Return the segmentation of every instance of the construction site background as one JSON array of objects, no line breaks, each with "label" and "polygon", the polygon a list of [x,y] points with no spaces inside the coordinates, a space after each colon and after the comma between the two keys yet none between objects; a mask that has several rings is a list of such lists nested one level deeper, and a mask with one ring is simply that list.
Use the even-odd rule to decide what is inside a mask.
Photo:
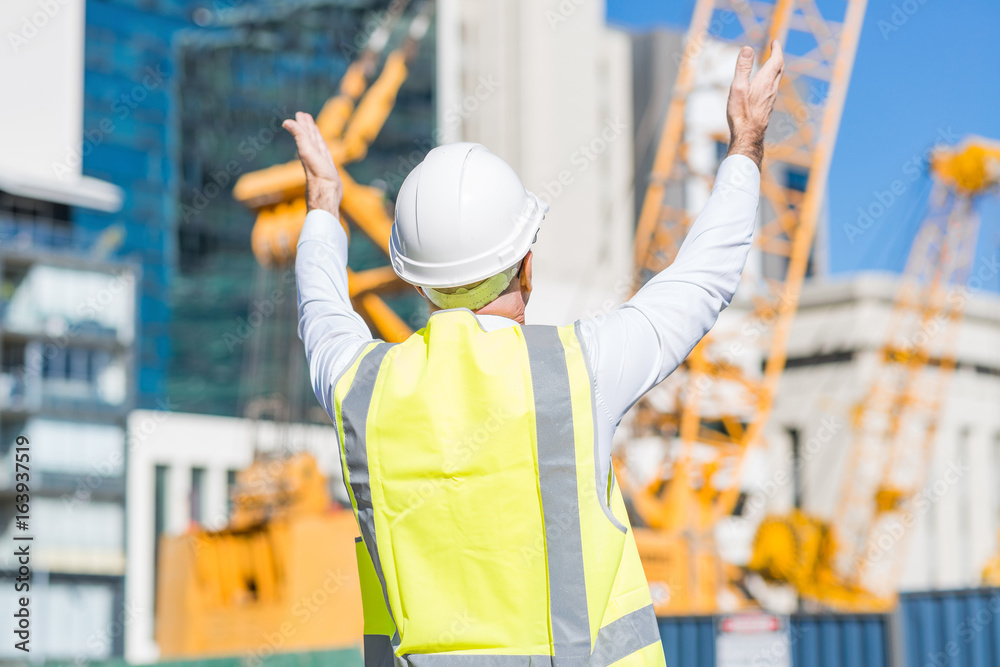
[{"label": "construction site background", "polygon": [[[20,100],[0,107],[0,541],[7,546],[22,530],[16,522],[15,442],[22,434],[32,442],[32,654],[0,643],[4,663],[361,665],[361,624],[351,516],[333,427],[313,397],[296,328],[294,246],[304,213],[302,173],[280,121],[298,110],[312,112],[346,173],[344,216],[351,221],[351,297],[377,336],[398,341],[427,322],[426,306],[390,272],[385,252],[393,200],[404,177],[435,144],[478,141],[508,162],[551,208],[536,242],[530,322],[560,324],[609,312],[674,256],[727,148],[725,101],[738,44],[750,42],[764,58],[768,35],[785,40],[790,63],[768,139],[757,239],[740,291],[705,343],[625,419],[616,437],[615,470],[625,491],[670,665],[1000,665],[1000,453],[1000,279],[996,185],[1000,175],[1000,126],[968,113],[979,105],[934,68],[922,85],[950,91],[954,107],[915,106],[899,126],[920,129],[919,155],[907,154],[896,135],[868,148],[872,155],[893,151],[888,180],[849,185],[841,151],[853,155],[879,108],[850,95],[856,80],[869,95],[875,71],[898,97],[917,84],[882,55],[916,53],[910,41],[935,37],[931,4],[837,1],[640,3],[588,1],[187,0],[8,0],[0,13],[8,48],[0,49],[0,86]],[[7,547],[0,561],[0,617],[14,617],[17,563]],[[970,43],[981,43],[992,4],[954,9]],[[992,60],[968,66],[986,84]]]}]

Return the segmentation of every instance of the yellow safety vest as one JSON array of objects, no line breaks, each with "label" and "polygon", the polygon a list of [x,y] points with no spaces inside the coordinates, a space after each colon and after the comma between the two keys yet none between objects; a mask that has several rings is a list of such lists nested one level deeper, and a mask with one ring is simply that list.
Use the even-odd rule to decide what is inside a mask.
[{"label": "yellow safety vest", "polygon": [[516,326],[485,333],[469,310],[438,311],[423,328],[401,344],[374,342],[366,346],[334,385],[336,417],[344,476],[363,540],[357,543],[364,605],[366,666],[400,665],[456,667],[666,665],[651,599],[620,492],[611,477],[608,495],[599,494],[595,420],[597,416],[587,359],[574,327]]}]

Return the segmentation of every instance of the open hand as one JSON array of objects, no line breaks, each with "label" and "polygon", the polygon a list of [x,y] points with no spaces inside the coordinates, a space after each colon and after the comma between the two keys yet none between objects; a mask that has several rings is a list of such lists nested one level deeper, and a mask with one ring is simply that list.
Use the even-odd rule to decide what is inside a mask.
[{"label": "open hand", "polygon": [[310,114],[302,112],[297,112],[294,119],[287,119],[281,125],[292,134],[296,142],[298,153],[306,174],[306,197],[308,210],[319,209],[325,210],[339,217],[339,208],[343,195],[343,185],[327,144]]},{"label": "open hand", "polygon": [[735,74],[730,90],[727,106],[727,120],[730,128],[731,138],[728,154],[742,154],[752,159],[760,169],[762,163],[764,137],[777,95],[780,81],[784,70],[783,50],[780,43],[776,40],[771,44],[771,56],[750,81],[754,60],[754,50],[748,46],[743,47],[737,59]]}]

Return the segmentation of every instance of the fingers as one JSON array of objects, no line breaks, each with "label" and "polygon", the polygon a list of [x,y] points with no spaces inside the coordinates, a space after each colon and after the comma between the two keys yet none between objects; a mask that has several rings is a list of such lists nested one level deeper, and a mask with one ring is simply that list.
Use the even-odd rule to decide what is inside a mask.
[{"label": "fingers", "polygon": [[778,40],[774,40],[771,44],[771,51],[770,56],[767,61],[759,71],[757,76],[763,80],[776,85],[784,70],[783,48]]},{"label": "fingers", "polygon": [[749,46],[744,46],[738,55],[733,83],[733,87],[748,87],[754,60],[754,50]]},{"label": "fingers", "polygon": [[317,133],[319,132],[311,115],[304,112],[297,112],[294,119],[287,119],[282,123],[282,127],[289,131],[296,139],[310,137],[314,137],[313,130]]},{"label": "fingers", "polygon": [[299,154],[307,159],[312,159],[312,156],[320,156],[323,152],[328,151],[326,141],[311,115],[304,112],[297,112],[294,119],[286,119],[281,126],[291,133],[296,142]]}]

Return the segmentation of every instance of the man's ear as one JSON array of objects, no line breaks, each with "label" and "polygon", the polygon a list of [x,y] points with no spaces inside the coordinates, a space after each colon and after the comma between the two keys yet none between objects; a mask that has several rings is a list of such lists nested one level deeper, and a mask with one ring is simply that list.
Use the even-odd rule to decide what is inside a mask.
[{"label": "man's ear", "polygon": [[414,285],[411,285],[415,290],[424,300],[428,307],[430,313],[432,313],[439,309],[427,296],[423,291],[422,287]]},{"label": "man's ear", "polygon": [[525,304],[532,291],[532,262],[533,254],[530,250],[522,261],[522,265],[519,272],[519,277],[520,287]]}]

